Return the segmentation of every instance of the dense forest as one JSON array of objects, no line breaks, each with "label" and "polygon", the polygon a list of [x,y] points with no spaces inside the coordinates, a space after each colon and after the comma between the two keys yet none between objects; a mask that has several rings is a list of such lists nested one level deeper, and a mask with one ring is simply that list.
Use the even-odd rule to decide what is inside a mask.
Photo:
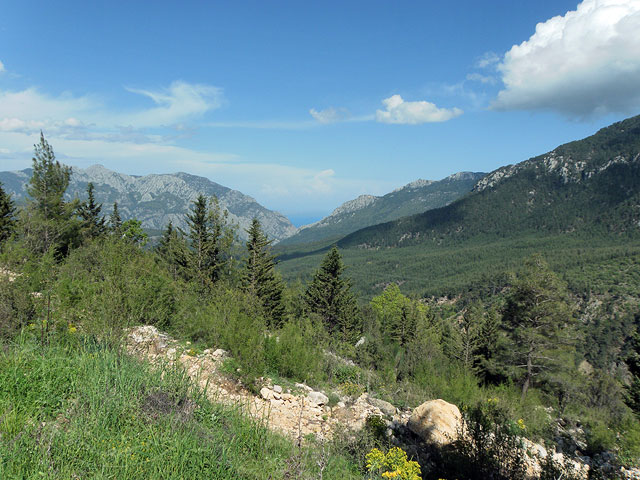
[{"label": "dense forest", "polygon": [[[216,478],[318,478],[318,452],[331,452],[319,473],[326,478],[379,478],[393,449],[383,427],[372,418],[362,432],[325,443],[309,441],[301,453],[292,444],[207,401],[176,372],[165,377],[135,363],[120,346],[128,327],[151,324],[201,349],[215,347],[230,351],[229,374],[256,392],[267,375],[354,395],[367,391],[399,407],[415,407],[426,400],[440,398],[462,407],[470,434],[449,450],[421,460],[422,478],[522,478],[515,437],[522,436],[576,456],[605,457],[614,477],[617,465],[634,466],[640,458],[640,370],[639,249],[628,231],[614,228],[630,196],[620,191],[637,191],[638,165],[614,167],[568,194],[550,182],[540,209],[527,209],[509,200],[508,212],[490,213],[526,186],[517,175],[501,190],[475,193],[450,206],[378,228],[368,242],[389,242],[401,225],[445,225],[433,236],[442,244],[408,268],[415,280],[408,291],[392,267],[425,246],[412,243],[378,260],[376,249],[338,250],[363,241],[361,232],[319,252],[318,260],[305,282],[284,282],[271,246],[257,219],[247,231],[248,241],[240,245],[237,230],[214,198],[198,197],[186,218],[186,230],[168,224],[158,244],[152,246],[137,219],[121,220],[116,204],[105,218],[89,183],[84,200],[65,201],[71,170],[57,161],[52,147],[42,135],[35,149],[27,206],[18,209],[0,186],[0,469],[3,478],[34,477],[36,471],[46,478],[103,477],[151,478],[161,472],[167,477],[190,478],[207,474]],[[197,414],[181,423],[162,422],[150,426],[138,417],[143,392],[162,387],[181,401],[198,403]],[[367,291],[359,282],[366,271],[346,268],[351,255],[360,255],[363,262],[388,262],[381,285]],[[384,477],[419,478],[414,463],[407,460]],[[560,466],[548,464],[539,478],[572,478]],[[448,229],[453,217],[474,218],[458,236]],[[490,432],[493,445],[512,446],[505,457],[504,450],[478,447]],[[602,191],[612,192],[596,201],[603,209],[586,208],[586,199]],[[555,193],[572,199],[571,208],[556,208]],[[582,143],[558,152],[565,157],[577,155]],[[528,235],[509,239],[514,225]],[[611,149],[618,148],[618,137],[605,137]],[[65,428],[50,427],[67,414]],[[625,188],[608,188],[622,176]],[[108,453],[111,460],[107,467],[98,460]],[[596,163],[611,153],[591,155]],[[549,233],[572,229],[561,237]],[[543,215],[545,227],[535,231]],[[608,473],[592,470],[594,478]]]}]

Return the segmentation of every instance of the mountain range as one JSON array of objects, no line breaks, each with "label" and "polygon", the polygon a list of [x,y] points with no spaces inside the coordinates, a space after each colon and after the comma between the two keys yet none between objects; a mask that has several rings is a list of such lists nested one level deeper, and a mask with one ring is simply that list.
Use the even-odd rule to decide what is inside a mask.
[{"label": "mountain range", "polygon": [[[229,219],[238,225],[238,234],[242,240],[247,238],[246,230],[254,217],[259,219],[265,232],[271,239],[278,241],[291,235],[296,232],[296,227],[283,215],[265,208],[250,196],[216,183],[206,178],[181,172],[172,174],[157,174],[142,176],[132,176],[116,172],[99,165],[94,165],[86,169],[74,168],[66,197],[85,199],[88,182],[94,183],[96,200],[103,204],[103,213],[110,214],[114,202],[118,203],[119,211],[123,219],[137,218],[147,230],[163,230],[170,221],[176,226],[186,228],[185,214],[199,194],[217,197],[222,208],[229,210]],[[20,171],[12,172],[0,172],[0,181],[18,203],[26,200],[26,187],[31,174],[31,168]]]},{"label": "mountain range", "polygon": [[395,190],[383,196],[362,195],[353,200],[346,202],[334,210],[330,215],[315,223],[302,227],[293,235],[283,241],[281,245],[288,245],[337,239],[362,228],[381,223],[444,206],[470,192],[476,182],[483,177],[486,173],[460,172],[439,181],[435,181],[419,179]]},{"label": "mountain range", "polygon": [[478,181],[471,194],[445,207],[360,230],[340,240],[339,246],[381,247],[395,246],[437,241],[442,242],[482,235],[496,235],[502,238],[536,232],[561,233],[594,231],[624,233],[640,233],[640,115],[602,129],[588,138],[563,145],[547,153],[516,164],[500,168]]},{"label": "mountain range", "polygon": [[[141,221],[144,228],[156,233],[165,228],[170,221],[177,227],[186,228],[185,214],[193,201],[200,194],[217,197],[221,206],[229,211],[230,220],[239,226],[238,233],[242,241],[247,239],[246,230],[254,217],[259,219],[266,234],[277,243],[294,244],[340,238],[361,228],[445,205],[469,192],[473,186],[484,174],[480,173],[463,172],[452,175],[440,181],[416,180],[383,196],[363,195],[336,208],[332,214],[313,224],[297,229],[283,214],[266,209],[250,196],[216,183],[206,178],[181,172],[172,174],[157,174],[142,176],[127,175],[110,170],[100,165],[94,165],[85,169],[74,167],[66,199],[85,198],[88,182],[94,183],[96,200],[103,204],[103,213],[108,215],[112,210],[113,203],[117,201],[122,219],[135,218]],[[26,201],[27,196],[26,189],[32,169],[10,172],[0,172],[0,181],[18,203]]]},{"label": "mountain range", "polygon": [[[503,288],[508,282],[508,272],[518,268],[525,256],[541,252],[555,269],[562,272],[574,291],[625,294],[632,291],[639,294],[640,264],[640,115],[602,129],[590,137],[562,145],[545,154],[495,170],[479,180],[469,193],[447,205],[358,230],[334,241],[340,248],[354,282],[365,296],[376,294],[391,281],[403,285],[403,290],[423,296],[458,295],[464,292]],[[293,245],[280,249],[280,268],[286,279],[307,279],[328,248],[326,244],[318,243],[314,245]]]}]

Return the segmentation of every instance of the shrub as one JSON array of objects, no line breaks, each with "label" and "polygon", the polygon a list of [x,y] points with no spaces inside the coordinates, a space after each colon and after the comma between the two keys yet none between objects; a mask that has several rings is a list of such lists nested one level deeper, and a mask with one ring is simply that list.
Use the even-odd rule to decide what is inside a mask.
[{"label": "shrub", "polygon": [[266,341],[266,355],[268,368],[282,376],[299,381],[321,380],[323,355],[314,338],[314,329],[312,324],[308,319],[304,319],[299,322],[289,321],[275,334]]},{"label": "shrub", "polygon": [[368,453],[366,457],[368,471],[380,475],[378,478],[395,478],[405,480],[420,480],[421,471],[420,466],[417,462],[408,460],[406,452],[398,447],[393,447],[385,453],[375,448]]},{"label": "shrub", "polygon": [[482,480],[488,478],[492,478],[496,480],[518,480],[524,478],[526,470],[523,445],[520,436],[526,427],[522,421],[515,422],[509,418],[505,410],[499,406],[497,402],[491,399],[472,408],[463,407],[463,421],[456,441],[452,444],[450,449],[444,456],[444,469],[449,478],[463,478],[471,480]]},{"label": "shrub", "polygon": [[616,441],[616,433],[603,423],[595,421],[587,431],[587,450],[590,455],[593,455],[604,451],[611,450],[615,447]]}]

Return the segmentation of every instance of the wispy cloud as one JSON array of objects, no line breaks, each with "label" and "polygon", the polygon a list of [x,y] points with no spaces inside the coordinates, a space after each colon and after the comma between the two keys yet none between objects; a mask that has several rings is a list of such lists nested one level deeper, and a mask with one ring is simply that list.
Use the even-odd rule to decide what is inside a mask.
[{"label": "wispy cloud", "polygon": [[490,75],[485,75],[475,72],[467,75],[466,80],[470,81],[479,82],[485,84],[493,85],[497,83],[497,77]]},{"label": "wispy cloud", "polygon": [[351,116],[349,110],[343,107],[330,107],[319,111],[313,108],[309,110],[310,115],[319,122],[325,124],[338,122],[348,120]]},{"label": "wispy cloud", "polygon": [[221,128],[232,128],[255,129],[271,129],[294,130],[306,129],[316,127],[318,126],[317,122],[311,121],[288,121],[267,120],[263,121],[232,121],[208,122],[199,124],[200,127]]},{"label": "wispy cloud", "polygon": [[122,114],[118,117],[123,124],[139,127],[153,127],[171,125],[192,118],[201,116],[207,112],[219,108],[223,103],[223,92],[221,88],[213,86],[200,84],[192,84],[182,81],[175,81],[167,88],[156,90],[137,89],[128,87],[127,91],[145,96],[151,99],[157,106],[152,108],[127,114]]},{"label": "wispy cloud", "polygon": [[491,106],[497,110],[549,110],[559,112],[567,116],[579,118],[613,112],[627,113],[636,111],[640,106],[640,12],[640,3],[636,0],[584,0],[576,9],[538,24],[533,35],[519,45],[514,45],[505,55],[498,67],[504,86]]},{"label": "wispy cloud", "polygon": [[479,58],[478,58],[475,64],[476,68],[483,69],[491,68],[496,66],[500,62],[501,58],[499,55],[494,52],[490,51],[485,53]]},{"label": "wispy cloud", "polygon": [[0,61],[0,73],[3,73],[5,71],[5,67],[2,61]]},{"label": "wispy cloud", "polygon": [[444,122],[456,117],[462,115],[463,111],[458,108],[446,109],[448,108],[438,108],[435,104],[425,101],[419,101],[407,102],[399,95],[394,95],[381,101],[386,109],[376,111],[376,120],[382,123],[405,124],[419,124],[437,122]]}]

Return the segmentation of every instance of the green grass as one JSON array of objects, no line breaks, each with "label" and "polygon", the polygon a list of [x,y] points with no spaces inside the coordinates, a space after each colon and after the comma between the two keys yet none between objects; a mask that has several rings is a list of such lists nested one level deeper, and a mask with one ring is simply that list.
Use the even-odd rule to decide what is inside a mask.
[{"label": "green grass", "polygon": [[311,446],[298,449],[288,439],[270,432],[264,424],[244,418],[240,410],[211,403],[180,371],[170,371],[165,375],[114,349],[85,338],[55,339],[51,345],[42,349],[34,339],[21,337],[15,345],[1,346],[0,357],[0,479],[25,478],[71,479],[75,478],[170,479],[226,479],[317,478],[319,472],[318,461],[326,461],[323,478],[362,478],[353,462],[342,454],[334,452],[321,457],[321,449]]}]

